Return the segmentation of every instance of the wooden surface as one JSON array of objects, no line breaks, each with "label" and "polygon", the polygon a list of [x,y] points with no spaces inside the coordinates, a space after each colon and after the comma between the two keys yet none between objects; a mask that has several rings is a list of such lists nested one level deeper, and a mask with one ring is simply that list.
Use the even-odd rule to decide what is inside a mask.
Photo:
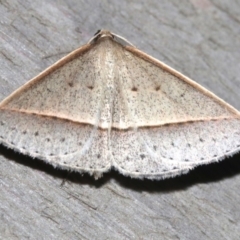
[{"label": "wooden surface", "polygon": [[[240,229],[240,154],[221,162],[201,167],[183,176],[163,181],[135,180],[124,177],[114,171],[107,174],[101,179],[96,181],[88,176],[55,169],[39,160],[26,157],[0,146],[0,239],[219,239],[239,239]],[[240,2],[236,0],[229,1],[221,0],[184,0],[180,1],[170,0],[128,1],[124,0],[102,1],[52,0],[32,1],[1,0],[0,8],[0,101],[20,86],[60,58],[88,41],[98,29],[105,28],[126,38],[140,49],[175,68],[204,86],[240,110]]]}]

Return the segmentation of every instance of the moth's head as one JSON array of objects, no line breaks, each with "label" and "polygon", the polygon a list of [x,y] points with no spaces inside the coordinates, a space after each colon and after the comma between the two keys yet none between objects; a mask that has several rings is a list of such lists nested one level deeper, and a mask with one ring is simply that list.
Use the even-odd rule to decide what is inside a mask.
[{"label": "moth's head", "polygon": [[114,37],[114,33],[113,35],[110,31],[102,29],[103,30],[99,30],[94,34],[93,39],[92,37],[88,43],[94,43],[98,41],[100,39],[105,38],[109,38],[113,39]]},{"label": "moth's head", "polygon": [[94,36],[99,38],[108,37],[113,38],[114,36],[110,31],[103,29],[102,30],[98,30],[94,35]]},{"label": "moth's head", "polygon": [[92,44],[97,42],[99,40],[105,38],[109,38],[119,43],[124,46],[128,45],[134,47],[134,45],[124,38],[107,30],[101,29],[103,30],[98,30],[94,35],[88,42],[88,44]]}]

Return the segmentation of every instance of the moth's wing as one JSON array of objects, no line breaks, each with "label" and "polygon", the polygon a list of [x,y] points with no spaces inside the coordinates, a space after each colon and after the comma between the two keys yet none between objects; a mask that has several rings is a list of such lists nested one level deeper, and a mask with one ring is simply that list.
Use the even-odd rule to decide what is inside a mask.
[{"label": "moth's wing", "polygon": [[14,111],[10,111],[6,109],[0,109],[0,143],[17,151],[35,158],[41,159],[57,167],[74,170],[79,172],[84,171],[97,175],[110,169],[110,164],[108,156],[107,142],[108,140],[106,131],[100,131],[92,125],[86,124],[82,124],[58,118],[35,115]]},{"label": "moth's wing", "polygon": [[124,131],[119,131],[113,130],[111,144],[114,160],[114,164],[115,168],[125,175],[138,178],[160,179],[175,176],[186,172],[198,165],[205,164],[221,160],[232,155],[240,150],[240,121],[236,119],[227,120],[176,124],[164,126],[147,128],[141,128]]},{"label": "moth's wing", "polygon": [[19,112],[23,112],[66,119],[81,123],[96,124],[97,116],[100,114],[104,88],[104,76],[101,75],[102,69],[101,64],[100,51],[103,51],[99,45],[85,45],[65,57],[25,84],[7,98],[0,104],[0,108],[3,109],[14,110]]},{"label": "moth's wing", "polygon": [[55,166],[81,171],[83,170],[94,173],[102,172],[108,170],[110,166],[107,147],[107,132],[98,130],[98,124],[101,124],[105,98],[104,91],[104,77],[101,73],[100,58],[99,59],[101,48],[90,45],[86,45],[67,56],[13,93],[0,104],[0,143],[20,152],[35,157],[42,159]]},{"label": "moth's wing", "polygon": [[114,159],[114,166],[122,173],[133,177],[159,179],[180,174],[189,170],[198,165],[220,160],[240,150],[240,122],[239,113],[233,108],[217,97],[186,77],[165,65],[157,61],[143,53],[139,54],[138,50],[127,51],[123,49],[119,57],[118,70],[121,84],[117,85],[123,87],[119,91],[117,103],[115,107],[126,113],[123,116],[119,115],[113,121],[116,126],[123,126],[127,129],[118,130],[113,128],[111,138],[111,149]]}]

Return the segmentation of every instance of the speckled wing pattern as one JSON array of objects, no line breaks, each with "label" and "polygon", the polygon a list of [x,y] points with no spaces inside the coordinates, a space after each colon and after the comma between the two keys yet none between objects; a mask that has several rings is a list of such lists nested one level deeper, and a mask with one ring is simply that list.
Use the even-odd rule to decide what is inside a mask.
[{"label": "speckled wing pattern", "polygon": [[34,158],[38,158],[57,167],[93,174],[97,178],[112,168],[116,169],[124,175],[137,178],[161,179],[178,175],[186,172],[198,165],[218,161],[239,151],[240,147],[240,115],[238,111],[196,83],[164,64],[131,46],[125,46],[115,41],[115,34],[102,30],[89,43],[71,53],[24,85],[0,103],[0,143],[8,147]]}]

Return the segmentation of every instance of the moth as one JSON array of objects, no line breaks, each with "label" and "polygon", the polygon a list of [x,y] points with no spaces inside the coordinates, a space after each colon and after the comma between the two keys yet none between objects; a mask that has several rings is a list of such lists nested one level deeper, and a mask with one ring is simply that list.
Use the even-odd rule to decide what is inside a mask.
[{"label": "moth", "polygon": [[7,147],[26,155],[40,159],[56,167],[79,172],[86,172],[98,179],[104,173],[114,168],[124,175],[134,178],[162,179],[179,175],[185,173],[199,165],[216,162],[234,154],[240,150],[240,114],[237,110],[209,91],[187,77],[163,63],[141,51],[123,38],[106,30],[101,30],[96,33],[88,43],[77,49],[48,68],[18,89],[0,103],[0,143]]}]

